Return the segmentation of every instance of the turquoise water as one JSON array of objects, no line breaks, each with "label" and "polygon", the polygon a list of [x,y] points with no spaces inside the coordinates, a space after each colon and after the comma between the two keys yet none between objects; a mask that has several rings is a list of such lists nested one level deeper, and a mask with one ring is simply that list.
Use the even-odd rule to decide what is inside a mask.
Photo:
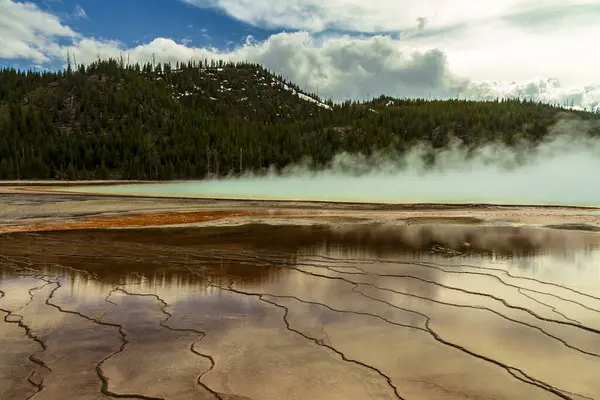
[{"label": "turquoise water", "polygon": [[292,166],[281,174],[272,173],[265,176],[250,176],[214,180],[107,186],[89,186],[72,190],[114,194],[216,198],[270,199],[290,200],[401,203],[463,203],[520,204],[600,206],[600,141],[580,142],[565,134],[557,139],[537,148],[536,153],[522,153],[528,161],[515,163],[517,156],[512,150],[497,146],[486,146],[474,157],[468,157],[458,149],[451,149],[436,155],[436,168],[425,168],[417,151],[410,153],[400,161],[383,156],[374,156],[370,160],[360,155],[339,154],[328,169],[320,172],[311,172],[303,165]]},{"label": "turquoise water", "polygon": [[334,173],[308,174],[284,177],[276,176],[143,184],[132,184],[80,187],[72,190],[99,193],[182,197],[264,199],[404,203],[470,203],[525,204],[600,206],[600,183],[597,170],[587,170],[583,173],[566,173],[559,168],[550,168],[541,173],[535,170],[498,171],[491,173],[486,167],[478,170],[423,174],[404,172],[392,174],[372,174],[360,177],[342,175]]},{"label": "turquoise water", "polygon": [[318,173],[310,172],[306,164],[290,166],[281,174],[199,181],[107,186],[90,186],[73,190],[102,193],[137,195],[259,199],[404,203],[475,203],[529,205],[574,205],[600,207],[600,140],[584,135],[592,126],[588,122],[564,119],[552,127],[548,140],[532,149],[528,147],[517,150],[492,143],[469,152],[457,144],[436,153],[434,168],[425,168],[422,157],[426,148],[418,146],[403,156],[394,156],[387,153],[374,153],[369,156],[343,153],[336,155],[327,169]]}]

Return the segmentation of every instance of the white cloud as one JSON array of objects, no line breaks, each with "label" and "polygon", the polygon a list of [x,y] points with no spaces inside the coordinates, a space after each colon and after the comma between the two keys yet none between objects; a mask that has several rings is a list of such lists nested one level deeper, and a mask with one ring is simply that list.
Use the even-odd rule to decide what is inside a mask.
[{"label": "white cloud", "polygon": [[75,7],[74,16],[77,18],[86,19],[88,18],[87,14],[83,8],[79,5],[76,5]]},{"label": "white cloud", "polygon": [[502,0],[492,1],[470,0],[376,0],[285,0],[181,0],[187,3],[202,7],[220,9],[230,16],[257,26],[315,31],[327,29],[338,29],[363,32],[392,32],[412,28],[422,18],[426,18],[429,28],[446,28],[464,24],[481,23],[482,21],[515,16],[525,13],[543,15],[572,10],[579,7],[598,5],[598,0],[570,0],[566,2],[559,0]]},{"label": "white cloud", "polygon": [[456,73],[476,79],[497,80],[528,80],[543,76],[551,76],[559,78],[563,82],[575,85],[583,85],[598,78],[600,67],[600,55],[595,38],[600,37],[600,24],[581,24],[576,26],[558,25],[550,29],[532,31],[500,21],[486,25],[474,26],[436,36],[415,38],[410,41],[410,45],[420,48],[442,48],[448,56]]},{"label": "white cloud", "polygon": [[[360,99],[386,94],[401,97],[435,97],[439,98],[456,97],[478,99],[492,99],[496,97],[518,97],[563,104],[567,103],[587,108],[600,103],[600,84],[584,86],[565,86],[556,78],[535,79],[527,81],[511,82],[476,81],[458,76],[451,69],[446,54],[439,50],[420,51],[408,48],[389,36],[376,36],[359,39],[346,36],[316,39],[306,32],[275,34],[262,43],[249,40],[242,46],[230,52],[219,51],[215,49],[189,47],[166,38],[158,38],[149,43],[130,48],[125,47],[116,42],[101,42],[89,39],[80,40],[69,49],[81,62],[92,62],[99,55],[116,57],[126,52],[132,61],[147,62],[154,55],[158,61],[169,62],[186,61],[190,59],[217,58],[236,61],[245,60],[259,63],[288,77],[302,87],[306,86],[311,91],[318,91],[322,97],[331,97],[335,100]],[[57,54],[67,53],[62,49]]]},{"label": "white cloud", "polygon": [[57,17],[41,10],[35,5],[31,3],[21,3],[10,0],[0,0],[0,44],[0,58],[27,58],[39,63],[48,62],[50,58],[47,53],[47,47],[55,43],[55,39],[61,37],[74,37],[78,35],[70,28],[62,24]]},{"label": "white cloud", "polygon": [[[506,29],[490,39],[484,39],[503,25],[496,23],[488,28],[474,27],[452,31],[436,40],[419,34],[415,24],[415,36],[365,35],[361,37],[338,35],[316,35],[305,32],[279,33],[262,42],[251,40],[231,51],[194,47],[189,43],[178,43],[168,38],[159,38],[130,48],[117,41],[106,41],[79,36],[56,18],[32,5],[0,0],[0,6],[9,13],[0,15],[0,41],[7,45],[0,47],[0,57],[11,58],[24,57],[42,65],[49,60],[64,60],[68,51],[75,56],[78,62],[89,63],[100,57],[116,57],[126,53],[131,61],[147,62],[155,56],[158,61],[171,62],[210,58],[258,62],[286,76],[303,87],[335,100],[358,99],[386,94],[401,97],[455,97],[485,99],[506,96],[517,96],[562,103],[572,101],[575,106],[589,107],[600,103],[600,84],[596,84],[600,67],[600,57],[588,40],[595,26],[571,30],[569,38],[579,38],[579,42],[571,43],[558,32],[545,39],[543,35],[516,28]],[[61,46],[57,40],[60,36],[73,39],[70,46]],[[430,27],[429,19],[420,26],[426,30]],[[526,49],[533,43],[542,51]]]},{"label": "white cloud", "polygon": [[[265,42],[248,41],[242,46],[230,52],[221,52],[215,49],[189,47],[166,38],[158,38],[149,43],[131,48],[126,48],[116,42],[104,42],[88,39],[80,40],[68,49],[81,62],[90,62],[96,59],[97,55],[117,57],[122,53],[127,53],[131,61],[147,62],[154,55],[158,61],[171,62],[208,58],[221,58],[227,60],[245,60],[260,63],[290,78],[299,84],[313,90],[319,89],[321,95],[339,100],[350,98],[362,98],[386,93],[407,96],[443,96],[454,95],[464,87],[464,82],[454,77],[448,70],[444,53],[438,50],[423,52],[403,50],[393,38],[385,36],[378,36],[362,39],[343,37],[315,40],[307,33],[282,33],[272,36]],[[57,56],[66,53],[66,49],[56,49]]]},{"label": "white cloud", "polygon": [[314,32],[338,30],[366,33],[391,32],[407,46],[423,51],[430,49],[443,49],[455,73],[479,80],[527,81],[549,76],[558,78],[568,85],[585,85],[597,78],[600,67],[600,52],[597,47],[600,30],[600,0],[497,0],[493,1],[471,0],[326,0],[181,0],[195,5],[220,9],[229,15],[253,25]]},{"label": "white cloud", "polygon": [[469,98],[492,99],[498,96],[503,97],[519,98],[528,99],[570,107],[589,110],[591,108],[595,108],[600,107],[600,84],[595,84],[581,87],[571,86],[564,86],[557,78],[548,78],[523,82],[512,82],[507,84],[503,84],[494,82],[485,82],[469,81],[463,94],[464,97]]}]

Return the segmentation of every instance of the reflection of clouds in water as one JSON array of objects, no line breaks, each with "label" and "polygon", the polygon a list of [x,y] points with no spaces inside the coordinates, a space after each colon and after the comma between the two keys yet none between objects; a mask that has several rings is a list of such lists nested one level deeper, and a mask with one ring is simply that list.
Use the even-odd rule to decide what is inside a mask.
[{"label": "reflection of clouds in water", "polygon": [[[435,266],[456,272],[467,271],[465,264],[488,266],[565,283],[579,279],[598,286],[599,251],[592,249],[600,236],[577,232],[549,231],[538,229],[461,226],[414,225],[410,226],[359,226],[341,229],[333,227],[255,227],[220,228],[210,232],[188,230],[151,233],[132,257],[131,249],[140,236],[129,233],[88,233],[91,245],[69,246],[69,240],[58,234],[41,235],[22,246],[5,248],[31,258],[34,267],[42,267],[50,254],[28,253],[35,245],[48,246],[47,237],[61,238],[61,251],[78,257],[55,256],[55,262],[92,273],[59,268],[42,268],[44,273],[61,276],[62,286],[52,301],[69,309],[96,316],[108,309],[107,320],[122,323],[133,342],[122,358],[131,360],[132,370],[154,355],[162,364],[148,363],[145,367],[162,368],[166,360],[190,358],[192,363],[209,363],[189,352],[190,343],[203,337],[195,348],[218,358],[216,371],[267,382],[280,370],[291,371],[296,365],[308,365],[305,377],[315,376],[324,358],[296,358],[317,347],[294,333],[285,334],[284,311],[253,296],[227,292],[208,286],[210,282],[246,292],[293,296],[339,309],[375,314],[401,324],[423,327],[425,317],[396,309],[391,304],[425,314],[432,319],[432,328],[446,339],[508,363],[514,363],[573,391],[593,374],[591,361],[532,328],[487,311],[455,306],[468,304],[483,305],[533,323],[549,326],[527,315],[509,309],[495,301],[437,286],[442,284],[497,295],[512,303],[534,308],[541,314],[559,318],[550,308],[538,305],[495,280],[480,276],[446,273]],[[488,382],[478,363],[470,376],[466,372],[473,358],[453,350],[446,354],[431,336],[364,316],[334,312],[320,305],[305,305],[294,300],[264,296],[269,300],[289,307],[288,321],[296,330],[344,349],[359,348],[369,355],[381,351],[380,360],[416,365],[420,358],[436,359],[435,365],[427,365],[414,377],[451,376],[456,365],[462,378]],[[91,323],[73,316],[61,321],[56,310],[39,309],[34,311],[65,340],[85,337]],[[425,280],[368,275],[342,275],[352,281],[369,283],[409,294],[403,295],[363,285],[359,290],[390,305],[356,294],[348,282],[303,274],[299,269],[333,277],[340,271],[406,275]],[[198,330],[179,334],[158,325],[167,318],[157,297],[128,296],[118,292],[112,299],[119,307],[106,302],[104,297],[120,283],[132,294],[154,293],[168,303],[169,327]],[[461,246],[464,239],[478,249],[462,257],[447,258],[431,252],[432,243],[442,247]],[[560,369],[549,369],[542,358],[549,353],[561,365],[581,363],[584,377],[564,378]],[[585,349],[594,349],[597,342],[559,327],[556,334]],[[397,354],[389,346],[413,335],[430,343],[428,348],[419,342],[395,346]],[[113,328],[105,337],[119,344]],[[276,365],[270,370],[257,367],[261,362]],[[51,286],[40,292],[40,307]],[[81,341],[98,348],[99,341]],[[501,369],[492,368],[493,373],[505,375]],[[416,261],[436,263],[425,265],[415,265]],[[60,347],[66,354],[75,348]],[[429,299],[455,304],[438,304]],[[507,281],[514,279],[498,272]],[[543,299],[555,304],[559,299]],[[482,256],[484,249],[493,256]],[[18,287],[24,294],[28,288]],[[564,307],[567,314],[573,307]]]},{"label": "reflection of clouds in water", "polygon": [[[404,275],[427,280],[426,282],[406,277],[399,278],[373,275],[341,275],[355,282],[363,282],[391,290],[378,290],[370,285],[358,286],[360,291],[390,304],[374,304],[371,312],[408,325],[424,327],[424,317],[408,312],[400,317],[393,312],[392,304],[404,309],[417,311],[430,317],[434,325],[449,327],[453,330],[472,325],[464,318],[471,318],[486,325],[486,337],[504,340],[514,348],[524,345],[531,345],[538,342],[540,331],[519,322],[537,325],[536,319],[525,313],[515,312],[499,302],[484,296],[488,294],[505,300],[512,305],[534,310],[545,317],[562,320],[560,315],[551,313],[551,309],[522,296],[513,288],[505,286],[498,280],[485,278],[480,275],[451,274],[435,268],[398,263],[396,257],[380,257],[381,263],[374,261],[378,256],[362,248],[355,249],[323,246],[318,250],[314,247],[298,260],[306,262],[317,259],[324,260],[340,260],[339,265],[356,266],[371,274],[385,274]],[[595,288],[599,286],[597,269],[600,251],[575,250],[571,252],[551,252],[534,256],[497,260],[493,268],[511,271],[523,267],[522,263],[528,263],[527,268],[536,268],[555,275],[557,283],[581,289],[583,280],[591,279]],[[436,262],[434,266],[457,272],[465,271],[459,265],[451,266],[448,261],[474,265],[489,266],[489,259],[464,257],[457,260],[445,260],[431,257],[429,261]],[[320,324],[330,323],[325,312],[313,307],[305,310],[301,320],[309,320],[307,313]],[[574,342],[593,349],[597,344],[591,337]],[[549,294],[556,293],[555,288],[539,284],[532,287]],[[470,294],[442,287],[437,284],[468,290]],[[591,275],[581,275],[581,268],[592,267]],[[566,304],[554,298],[549,301],[560,308]],[[558,290],[559,294],[568,297],[573,294]],[[583,321],[581,312],[572,316]],[[357,300],[362,303],[371,301],[365,298]],[[524,283],[507,279],[508,282],[520,284]],[[507,319],[502,316],[511,316],[513,320]],[[530,282],[525,282],[525,286],[532,286]],[[331,261],[322,263],[331,266]],[[478,273],[482,270],[469,269]],[[549,329],[549,325],[545,323],[544,328]],[[571,262],[576,267],[568,267]]]},{"label": "reflection of clouds in water", "polygon": [[[441,272],[435,269],[399,262],[399,257],[392,254],[384,256],[365,247],[337,246],[329,246],[325,244],[307,249],[302,249],[298,257],[298,265],[304,265],[313,264],[321,269],[318,273],[325,275],[342,276],[351,281],[358,283],[362,282],[382,287],[389,287],[392,280],[392,287],[398,291],[428,298],[436,298],[439,288],[434,284],[412,279],[398,279],[374,275],[353,275],[359,268],[367,273],[375,274],[380,273],[382,263],[386,264],[386,273],[418,277],[433,282],[437,282]],[[370,312],[396,320],[400,317],[400,322],[413,326],[423,326],[423,317],[413,313],[394,310],[374,302],[370,299],[363,297],[357,292],[351,292],[354,296],[348,300],[350,304],[358,302],[369,304],[369,307],[358,307],[364,312]],[[335,296],[347,295],[352,287],[338,280],[320,278],[322,298],[327,299]],[[331,323],[345,318],[343,314],[336,314],[318,307],[309,307],[314,317],[322,323]],[[410,309],[413,298],[387,291],[379,291],[378,296],[381,300],[402,304],[404,308]],[[326,266],[338,271],[351,273],[342,275],[328,271]],[[359,292],[370,286],[357,286]],[[407,261],[411,258],[405,256],[403,261]]]},{"label": "reflection of clouds in water", "polygon": [[571,251],[551,252],[546,252],[535,256],[523,257],[515,257],[510,260],[503,262],[508,266],[508,270],[512,273],[524,276],[528,276],[547,281],[576,288],[582,288],[589,292],[595,292],[600,295],[600,249],[583,249],[577,250],[575,249]]},{"label": "reflection of clouds in water", "polygon": [[[181,315],[195,315],[196,319],[208,320],[215,324],[224,318],[233,319],[255,320],[259,321],[265,318],[264,306],[254,298],[232,294],[210,285],[207,276],[203,276],[201,271],[199,274],[175,270],[171,272],[165,272],[141,274],[136,273],[127,275],[121,281],[129,293],[136,294],[142,294],[155,293],[169,304],[167,311]],[[243,282],[247,275],[236,276],[231,274],[233,267],[230,263],[227,269],[227,277],[211,277],[212,284],[227,287],[231,280]],[[96,286],[95,291],[100,292],[104,291],[104,295],[117,285],[102,285],[95,281],[88,281],[83,279],[87,286]],[[258,276],[268,280],[268,274]]]},{"label": "reflection of clouds in water", "polygon": [[[419,277],[434,282],[438,280],[440,271],[432,268],[425,268],[421,266],[412,264],[403,264],[406,262],[415,261],[415,257],[391,251],[386,254],[371,251],[367,246],[331,246],[323,245],[301,250],[297,259],[298,264],[309,264],[314,263],[322,267],[326,266],[331,267],[338,271],[355,272],[363,270],[367,273],[378,274],[378,265],[383,263],[394,265],[393,272],[389,273]],[[435,296],[436,286],[427,283],[413,280],[400,281],[402,288],[421,295],[430,297]],[[385,277],[371,276],[369,281],[376,285],[382,281],[390,281]],[[434,257],[421,254],[417,261],[432,260]],[[347,274],[347,278],[354,281],[353,275]],[[434,259],[441,260],[439,257]],[[327,272],[326,268],[323,272]]]},{"label": "reflection of clouds in water", "polygon": [[0,289],[5,295],[0,294],[0,308],[14,310],[23,307],[26,303],[30,301],[28,290],[41,285],[40,281],[29,277],[16,275],[13,270],[4,269],[0,263]]},{"label": "reflection of clouds in water", "polygon": [[296,247],[305,253],[327,246],[331,251],[336,250],[343,258],[348,251],[357,253],[362,247],[378,257],[388,257],[392,256],[415,259],[421,259],[436,252],[445,256],[481,254],[495,257],[532,255],[541,252],[559,252],[600,247],[600,235],[588,232],[544,229],[528,227],[463,225],[453,224],[437,224],[436,223],[407,225],[385,224],[358,225],[331,227],[314,227],[287,233],[290,237],[296,236]]},{"label": "reflection of clouds in water", "polygon": [[518,268],[531,273],[542,270],[561,270],[561,274],[576,273],[586,275],[597,281],[599,260],[597,255],[600,250],[600,235],[591,232],[553,230],[527,227],[499,227],[444,225],[430,225],[426,226],[381,226],[332,228],[321,243],[301,247],[298,251],[299,255],[308,259],[312,256],[317,259],[337,258],[340,265],[358,263],[370,260],[409,262],[431,261],[451,265],[474,263],[491,263]]},{"label": "reflection of clouds in water", "polygon": [[255,297],[244,296],[222,291],[217,289],[212,291],[192,293],[170,305],[170,312],[177,316],[177,320],[186,320],[190,318],[200,324],[210,328],[213,333],[223,329],[233,329],[242,325],[259,324],[269,317],[268,307],[262,303]]},{"label": "reflection of clouds in water", "polygon": [[[115,292],[107,299],[126,309],[129,317],[135,319],[137,314],[132,307],[137,303],[140,308],[162,306],[156,297],[136,296],[136,294],[155,294],[168,303],[167,311],[176,316],[176,320],[190,320],[186,316],[192,317],[192,322],[200,321],[202,325],[210,326],[212,332],[233,329],[237,326],[251,323],[260,324],[267,316],[266,305],[251,297],[237,295],[206,286],[206,282],[195,275],[175,274],[158,274],[147,277],[140,283],[139,276],[130,274],[123,277],[120,281],[123,285],[107,283],[91,279],[84,272],[54,268],[45,268],[41,271],[50,280],[59,280],[62,286],[53,294],[52,303],[92,316],[99,316],[106,312],[123,312],[123,308],[115,308],[113,304],[105,301],[110,292],[118,286],[125,288],[132,295],[126,295],[121,292]],[[45,282],[30,278],[11,278],[0,280],[0,289],[15,296],[0,298],[0,306],[3,300],[11,300],[10,305],[14,308],[22,306],[30,299],[28,290]],[[66,314],[53,314],[44,319],[44,299],[56,285],[50,284],[44,292],[40,291],[40,296],[33,305],[28,306],[28,312],[36,315],[36,320],[42,320],[49,326],[59,329]],[[158,314],[158,320],[165,319],[167,315]],[[17,303],[13,297],[19,295]]]},{"label": "reflection of clouds in water", "polygon": [[[424,282],[417,279],[402,278],[398,279],[384,276],[370,275],[366,281],[377,286],[386,287],[405,293],[427,298],[436,299],[440,290],[436,283],[445,283],[449,277],[458,279],[459,275],[447,273],[430,266],[433,265],[453,272],[468,271],[479,273],[490,273],[511,280],[503,274],[461,267],[471,265],[507,271],[515,276],[530,277],[557,284],[581,289],[588,293],[600,295],[600,249],[581,246],[569,249],[562,247],[557,249],[552,242],[545,248],[530,255],[525,255],[501,256],[466,255],[459,257],[448,258],[422,253],[417,257],[399,252],[395,253],[390,250],[386,255],[378,251],[374,252],[363,246],[339,245],[326,244],[302,248],[299,252],[298,263],[303,264],[317,263],[323,266],[333,266],[337,271],[358,272],[357,267],[371,274],[389,274],[413,276],[430,282]],[[580,245],[589,239],[589,234],[582,235],[588,237],[578,241],[579,233],[567,232],[542,233],[556,236],[551,239],[560,245],[559,237],[572,236],[566,243],[577,241]],[[410,308],[410,298],[388,292],[381,292],[382,299],[389,300],[399,299]],[[364,276],[345,274],[346,278],[356,282],[365,282]],[[464,286],[474,291],[486,290],[474,283],[474,287]],[[420,262],[431,263],[429,268],[411,264]],[[469,276],[464,274],[460,279],[468,283]],[[492,279],[491,283],[500,283]],[[541,290],[553,290],[546,287]]]},{"label": "reflection of clouds in water", "polygon": [[[594,288],[600,281],[598,267],[600,259],[599,252],[593,249],[600,241],[598,235],[586,232],[552,230],[521,227],[495,227],[471,225],[440,225],[422,224],[412,221],[413,225],[359,225],[338,227],[328,226],[299,227],[254,225],[231,228],[214,228],[209,236],[204,230],[170,230],[168,234],[172,250],[158,249],[136,250],[136,262],[113,270],[106,281],[96,281],[91,274],[58,268],[44,268],[42,273],[62,275],[63,288],[57,292],[57,301],[68,303],[80,309],[97,309],[108,306],[104,297],[118,284],[123,284],[131,293],[157,293],[178,316],[195,315],[194,320],[212,320],[216,328],[235,327],[235,321],[262,322],[266,316],[265,305],[257,299],[229,293],[209,287],[205,274],[213,275],[213,282],[225,287],[232,281],[239,290],[256,293],[291,294],[304,299],[324,302],[353,303],[361,296],[351,291],[352,285],[345,282],[306,275],[285,266],[304,268],[312,265],[320,275],[337,275],[324,267],[333,267],[340,271],[359,272],[358,268],[376,274],[381,272],[413,276],[430,282],[374,276],[343,275],[351,281],[366,282],[425,298],[439,298],[440,288],[435,283],[444,281],[449,275],[437,269],[411,264],[418,262],[432,262],[456,270],[461,264],[486,265],[524,275],[577,287]],[[99,235],[94,248],[77,245],[78,254],[107,246],[111,251],[109,256],[127,253],[131,234],[116,232],[113,237]],[[468,256],[450,258],[431,252],[433,244],[443,248],[469,250]],[[327,324],[342,319],[342,315],[311,307],[317,320]],[[389,292],[381,292],[382,299],[400,302],[410,308],[415,299]],[[87,259],[59,260],[66,265],[85,270]],[[198,251],[203,259],[194,264],[188,251]],[[158,256],[166,262],[151,263]],[[161,240],[161,232],[157,230],[155,241]],[[410,315],[416,325],[421,318]],[[236,240],[243,244],[236,248]],[[62,251],[69,252],[68,244]]]}]

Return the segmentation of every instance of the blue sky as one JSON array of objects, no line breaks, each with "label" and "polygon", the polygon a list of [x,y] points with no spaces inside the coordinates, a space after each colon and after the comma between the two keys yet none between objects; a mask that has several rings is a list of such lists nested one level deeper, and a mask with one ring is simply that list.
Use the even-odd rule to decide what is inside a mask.
[{"label": "blue sky", "polygon": [[[244,42],[249,35],[261,41],[281,30],[277,29],[262,29],[235,19],[218,10],[207,8],[201,8],[179,1],[149,0],[34,0],[30,2],[38,6],[40,10],[56,15],[69,26],[82,35],[99,39],[118,40],[128,47],[132,47],[159,37],[171,38],[180,43],[197,46],[212,46],[222,49],[231,49]],[[8,65],[26,68],[32,64],[29,60],[23,58],[9,59],[0,57],[0,65]]]},{"label": "blue sky", "polygon": [[58,68],[64,65],[67,52],[74,54],[79,63],[88,63],[100,57],[116,57],[125,52],[133,61],[146,62],[154,55],[159,61],[171,62],[208,57],[259,62],[314,91],[318,87],[324,96],[339,100],[386,94],[400,97],[429,96],[438,97],[493,98],[497,96],[520,96],[552,102],[570,102],[587,109],[600,103],[600,53],[596,47],[600,34],[600,0],[498,0],[491,2],[476,0],[92,0],[0,0],[0,39],[0,65],[22,68]]},{"label": "blue sky", "polygon": [[[222,48],[232,47],[233,43],[239,44],[250,34],[262,41],[272,34],[275,30],[264,30],[236,20],[222,12],[213,9],[201,8],[179,1],[151,0],[64,0],[58,1],[36,0],[32,2],[50,12],[59,13],[67,17],[69,25],[85,36],[119,40],[129,46],[134,46],[142,42],[150,41],[156,37],[168,37],[179,41],[189,40],[196,45],[210,45]],[[79,7],[84,10],[87,18],[79,18],[75,16]]]}]

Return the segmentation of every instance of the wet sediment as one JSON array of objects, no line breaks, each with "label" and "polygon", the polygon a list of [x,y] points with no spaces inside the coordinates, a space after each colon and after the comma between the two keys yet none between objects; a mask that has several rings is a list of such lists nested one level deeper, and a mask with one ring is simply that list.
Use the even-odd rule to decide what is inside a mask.
[{"label": "wet sediment", "polygon": [[226,227],[17,232],[0,234],[0,306],[5,345],[0,352],[0,398],[64,398],[65,389],[78,398],[129,398],[152,399],[191,398],[223,399],[336,398],[410,399],[543,398],[586,399],[600,398],[600,295],[598,273],[600,240],[594,232],[488,226],[476,224],[443,226],[412,222],[400,228],[370,224],[343,227],[254,225]]}]

